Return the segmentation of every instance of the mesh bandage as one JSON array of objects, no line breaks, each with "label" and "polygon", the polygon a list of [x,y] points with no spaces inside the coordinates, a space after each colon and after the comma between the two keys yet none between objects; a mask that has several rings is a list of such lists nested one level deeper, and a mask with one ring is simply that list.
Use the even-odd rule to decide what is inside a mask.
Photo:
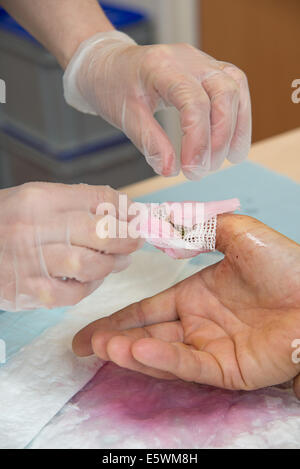
[{"label": "mesh bandage", "polygon": [[147,209],[142,216],[141,229],[141,234],[148,242],[172,257],[178,259],[194,257],[198,254],[215,250],[216,242],[217,215],[222,213],[231,212],[239,208],[240,204],[238,199],[231,199],[229,200],[203,203],[199,202],[166,203],[158,205],[156,204],[147,204]]}]

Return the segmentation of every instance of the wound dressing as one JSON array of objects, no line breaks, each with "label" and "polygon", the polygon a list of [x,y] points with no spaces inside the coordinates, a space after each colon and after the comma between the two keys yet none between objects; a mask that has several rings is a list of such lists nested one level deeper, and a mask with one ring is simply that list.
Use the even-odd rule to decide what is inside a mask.
[{"label": "wound dressing", "polygon": [[140,234],[150,244],[161,250],[172,258],[178,259],[191,258],[196,256],[201,253],[215,251],[216,242],[217,216],[221,214],[233,212],[240,207],[240,203],[238,199],[229,199],[229,200],[209,202],[202,202],[188,201],[179,203],[171,202],[160,204],[147,204],[147,210],[144,210],[141,215]]}]

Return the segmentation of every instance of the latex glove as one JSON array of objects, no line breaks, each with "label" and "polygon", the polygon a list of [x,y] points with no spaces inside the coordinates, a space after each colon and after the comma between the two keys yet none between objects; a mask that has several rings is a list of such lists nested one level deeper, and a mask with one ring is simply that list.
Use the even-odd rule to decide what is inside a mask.
[{"label": "latex glove", "polygon": [[141,245],[141,240],[131,238],[117,239],[100,239],[96,232],[97,222],[102,219],[101,215],[96,215],[97,210],[102,202],[110,203],[116,207],[116,218],[126,221],[127,213],[120,212],[118,192],[106,186],[69,185],[44,183],[29,183],[21,186],[0,191],[0,309],[13,311],[43,307],[54,307],[75,304],[98,287],[109,273],[122,270],[130,264],[129,255]]},{"label": "latex glove", "polygon": [[202,52],[187,44],[139,46],[125,34],[115,31],[97,34],[81,44],[67,67],[64,77],[64,88],[66,101],[80,111],[99,115],[124,132],[145,156],[147,161],[157,173],[166,176],[176,175],[179,170],[174,149],[166,134],[153,115],[162,105],[175,106],[180,113],[182,134],[181,167],[185,175],[191,179],[199,179],[209,171],[218,169],[226,157],[233,163],[241,162],[246,158],[249,150],[251,137],[251,108],[247,80],[244,73],[233,65],[218,61]]},{"label": "latex glove", "polygon": [[[121,366],[161,378],[175,378],[236,390],[250,390],[286,382],[300,374],[300,351],[298,342],[298,357],[294,341],[300,340],[300,246],[256,220],[245,216],[224,214],[218,217],[217,234],[217,248],[225,254],[224,260],[206,268],[189,278],[159,294],[127,307],[109,317],[93,322],[74,337],[73,346],[74,352],[81,356],[94,353],[104,360],[110,360]],[[295,379],[295,390],[300,398],[299,377]]]}]

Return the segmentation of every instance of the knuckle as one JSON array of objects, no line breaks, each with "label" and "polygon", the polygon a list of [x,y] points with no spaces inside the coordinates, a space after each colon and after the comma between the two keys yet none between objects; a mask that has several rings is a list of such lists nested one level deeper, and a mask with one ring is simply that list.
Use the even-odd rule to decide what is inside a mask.
[{"label": "knuckle", "polygon": [[77,189],[81,191],[86,191],[89,187],[89,185],[85,183],[80,183],[76,184]]},{"label": "knuckle", "polygon": [[116,194],[118,193],[114,189],[107,185],[101,186],[100,187],[94,186],[88,186],[84,184],[81,184],[82,190],[87,190],[87,186],[92,192],[92,212],[96,212],[98,207],[101,203],[112,202],[116,199]]},{"label": "knuckle", "polygon": [[181,110],[204,109],[209,110],[211,105],[209,97],[204,93],[199,92],[199,88],[192,83],[188,82],[184,76],[182,76],[182,79],[178,79],[177,83],[170,88],[169,93],[170,97],[176,95],[179,99],[182,104]]},{"label": "knuckle", "polygon": [[[213,94],[211,98],[213,104],[216,103],[223,103],[225,97],[225,103],[229,97],[230,101],[239,96],[239,84],[235,81],[233,77],[222,72],[222,77],[217,87],[213,89]],[[213,75],[212,80],[215,79]]]},{"label": "knuckle", "polygon": [[168,61],[172,55],[172,49],[170,45],[160,44],[156,45],[154,45],[149,47],[146,51],[144,57],[144,63],[150,68],[157,68],[157,66],[164,64]]},{"label": "knuckle", "polygon": [[[193,102],[189,102],[182,108],[181,123],[183,127],[187,127],[197,125],[198,125],[201,121],[203,125],[208,123],[209,118],[211,110],[211,105],[210,100],[202,99],[198,99]],[[205,121],[204,116],[207,116]]]},{"label": "knuckle", "polygon": [[239,68],[232,64],[227,64],[223,69],[224,71],[229,73],[232,78],[238,83],[247,82],[247,77],[245,72]]},{"label": "knuckle", "polygon": [[106,201],[110,201],[117,193],[117,191],[116,191],[108,185],[106,185],[102,187],[102,193],[100,193],[100,196],[101,200]]},{"label": "knuckle", "polygon": [[18,202],[18,207],[20,212],[26,212],[34,210],[36,207],[38,202],[43,199],[44,195],[44,191],[42,186],[38,183],[34,183],[30,182],[23,185],[21,187],[18,194],[19,201]]},{"label": "knuckle", "polygon": [[247,77],[245,72],[241,69],[237,67],[235,67],[235,72],[238,80],[241,81],[247,81]]},{"label": "knuckle", "polygon": [[229,95],[232,97],[233,97],[239,93],[239,88],[238,84],[235,80],[231,78],[232,79],[227,80],[225,84],[224,83],[224,88],[221,94]]},{"label": "knuckle", "polygon": [[100,192],[98,194],[97,204],[97,208],[102,204],[112,204],[113,208],[116,206],[118,199],[118,192],[109,186],[107,185],[102,187]]},{"label": "knuckle", "polygon": [[23,195],[23,197],[27,197],[30,198],[35,197],[36,194],[40,194],[43,193],[43,187],[40,183],[36,182],[28,182],[30,183],[26,183],[21,186],[21,192]]}]

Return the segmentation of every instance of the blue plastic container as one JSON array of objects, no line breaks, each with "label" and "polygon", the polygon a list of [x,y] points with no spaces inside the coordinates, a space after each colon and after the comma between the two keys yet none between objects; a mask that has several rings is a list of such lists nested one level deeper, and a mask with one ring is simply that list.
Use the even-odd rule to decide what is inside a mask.
[{"label": "blue plastic container", "polygon": [[[0,73],[7,86],[7,103],[0,106],[0,144],[10,178],[10,185],[20,184],[29,180],[42,180],[68,182],[106,183],[116,187],[140,180],[150,176],[152,172],[123,133],[101,118],[81,113],[66,104],[63,95],[62,78],[63,72],[53,56],[2,9],[0,9]],[[100,3],[106,14],[115,27],[128,34],[141,44],[152,43],[152,27],[146,16],[139,12]]]},{"label": "blue plastic container", "polygon": [[[147,16],[139,11],[131,10],[126,9],[105,4],[104,2],[100,2],[101,6],[105,13],[108,18],[115,27],[117,29],[124,29],[139,25],[143,22],[148,21]],[[37,42],[36,39],[21,26],[2,8],[0,6],[0,28],[6,31],[28,40],[32,41]]]},{"label": "blue plastic container", "polygon": [[[4,10],[0,8],[0,66],[1,78],[7,83],[7,103],[0,108],[2,115],[0,121],[0,128],[11,136],[37,148],[53,158],[66,159],[78,156],[82,153],[81,149],[107,147],[107,142],[112,142],[112,146],[125,141],[124,135],[100,118],[80,113],[69,106],[64,102],[62,83],[62,71],[55,58],[13,19]],[[114,25],[128,34],[139,43],[144,44],[151,41],[151,26],[146,16],[139,12],[113,7],[101,3],[107,16]]]}]

